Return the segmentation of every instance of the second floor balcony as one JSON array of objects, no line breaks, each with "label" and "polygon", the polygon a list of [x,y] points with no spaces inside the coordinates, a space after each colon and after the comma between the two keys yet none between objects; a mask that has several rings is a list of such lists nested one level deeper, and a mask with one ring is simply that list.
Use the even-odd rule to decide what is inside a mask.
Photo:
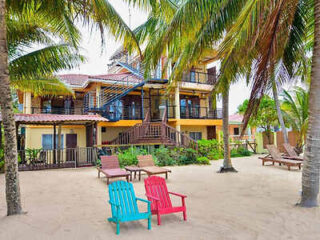
[{"label": "second floor balcony", "polygon": [[203,72],[192,71],[188,72],[184,72],[181,79],[182,82],[187,82],[191,83],[204,84],[212,85],[215,84],[216,80],[216,75],[214,74],[205,73]]},{"label": "second floor balcony", "polygon": [[[195,107],[188,107],[180,106],[180,119],[222,119],[222,109],[211,110],[207,107],[193,106]],[[167,118],[176,118],[175,113],[175,106],[169,106],[168,109],[168,113]]]}]

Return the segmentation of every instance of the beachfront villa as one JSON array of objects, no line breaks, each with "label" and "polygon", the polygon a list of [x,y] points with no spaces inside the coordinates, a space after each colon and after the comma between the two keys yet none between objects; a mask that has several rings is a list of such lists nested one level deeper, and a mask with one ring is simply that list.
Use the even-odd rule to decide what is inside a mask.
[{"label": "beachfront villa", "polygon": [[[168,90],[168,78],[170,71],[163,73],[162,69],[166,62],[166,57],[161,58],[157,68],[149,79],[144,79],[142,65],[137,57],[128,57],[127,51],[119,50],[111,58],[107,74],[101,75],[67,74],[59,76],[60,80],[74,91],[74,96],[54,96],[38,97],[29,92],[18,91],[19,102],[23,105],[23,112],[17,122],[21,128],[19,145],[20,149],[34,148],[51,149],[59,143],[61,148],[91,147],[96,145],[157,143],[167,145],[187,146],[200,139],[218,139],[222,130],[222,110],[215,108],[211,95],[216,79],[216,71],[215,67],[207,69],[207,64],[203,61],[189,71],[184,73],[176,87],[171,88],[167,98],[165,94]],[[60,133],[61,139],[54,139],[53,135]]]}]

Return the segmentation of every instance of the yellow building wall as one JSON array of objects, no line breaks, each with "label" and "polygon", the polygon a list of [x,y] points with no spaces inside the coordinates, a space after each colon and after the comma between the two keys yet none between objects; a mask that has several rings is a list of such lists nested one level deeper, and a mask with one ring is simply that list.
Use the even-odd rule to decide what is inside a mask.
[{"label": "yellow building wall", "polygon": [[192,132],[202,132],[202,139],[207,139],[207,127],[205,126],[181,126],[181,132],[182,132],[188,135],[189,137],[189,133]]},{"label": "yellow building wall", "polygon": [[[42,134],[53,134],[53,127],[51,126],[26,126],[26,129],[25,148],[33,148],[37,149],[42,148]],[[62,126],[61,132],[63,136],[63,140],[64,148],[66,147],[66,134],[77,134],[77,147],[86,147],[86,130],[85,126]],[[57,135],[58,133],[58,126],[57,128]]]},{"label": "yellow building wall", "polygon": [[110,141],[113,140],[119,136],[119,133],[123,132],[129,129],[129,127],[106,127],[106,131],[101,133],[102,137],[102,142],[106,141]]}]

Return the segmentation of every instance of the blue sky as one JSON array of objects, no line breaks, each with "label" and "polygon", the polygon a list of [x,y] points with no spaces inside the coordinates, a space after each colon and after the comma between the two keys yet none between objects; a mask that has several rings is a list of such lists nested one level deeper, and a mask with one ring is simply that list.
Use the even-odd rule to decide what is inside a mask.
[{"label": "blue sky", "polygon": [[[81,53],[87,58],[87,62],[76,68],[66,72],[66,71],[60,73],[94,74],[103,74],[107,72],[107,66],[109,59],[112,54],[117,48],[121,46],[121,42],[116,42],[112,36],[106,32],[105,36],[106,42],[105,46],[104,51],[101,51],[101,40],[99,32],[91,32],[88,28],[84,28],[79,25],[82,33]],[[230,95],[230,107],[229,111],[231,115],[236,112],[238,105],[242,103],[245,99],[249,97],[249,87],[247,87],[243,81],[231,86]],[[122,1],[116,0],[109,0],[114,7],[124,20],[129,25],[129,8],[127,4]],[[144,12],[137,9],[131,9],[131,28],[133,29],[143,23],[147,18],[147,14]]]}]

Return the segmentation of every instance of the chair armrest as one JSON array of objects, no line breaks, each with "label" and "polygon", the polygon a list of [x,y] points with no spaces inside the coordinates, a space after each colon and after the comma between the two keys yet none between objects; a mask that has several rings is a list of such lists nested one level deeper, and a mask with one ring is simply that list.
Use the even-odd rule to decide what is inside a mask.
[{"label": "chair armrest", "polygon": [[151,195],[147,194],[146,195],[147,197],[152,199],[156,201],[159,201],[160,199]]},{"label": "chair armrest", "polygon": [[185,195],[172,192],[167,192],[170,194],[184,198],[187,198],[187,196]]},{"label": "chair armrest", "polygon": [[151,201],[144,199],[136,197],[136,201],[137,200],[147,203],[151,203]]}]

